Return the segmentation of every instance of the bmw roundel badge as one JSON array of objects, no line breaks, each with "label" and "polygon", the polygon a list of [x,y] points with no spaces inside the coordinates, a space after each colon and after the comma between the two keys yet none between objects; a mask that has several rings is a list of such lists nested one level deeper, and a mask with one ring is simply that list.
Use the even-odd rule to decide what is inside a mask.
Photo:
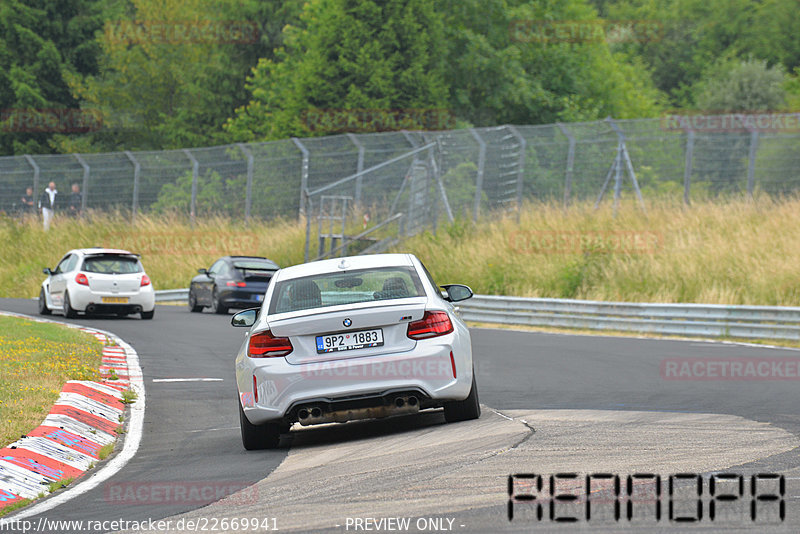
[{"label": "bmw roundel badge", "polygon": [[343,320],[343,325],[346,327],[350,327],[352,324],[352,322],[350,318],[347,318]]}]

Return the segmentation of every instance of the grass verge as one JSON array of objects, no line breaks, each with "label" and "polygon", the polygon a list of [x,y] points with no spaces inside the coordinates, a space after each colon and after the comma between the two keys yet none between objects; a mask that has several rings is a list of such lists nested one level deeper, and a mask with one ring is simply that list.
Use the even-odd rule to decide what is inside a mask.
[{"label": "grass verge", "polygon": [[715,203],[695,203],[690,208],[672,201],[648,201],[646,215],[634,203],[623,204],[615,218],[610,206],[595,210],[590,202],[568,208],[547,204],[529,205],[517,221],[515,215],[479,222],[459,222],[440,229],[437,235],[423,234],[403,242],[403,249],[419,256],[440,283],[469,283],[477,293],[535,297],[569,298],[610,301],[772,305],[800,306],[800,231],[800,198],[774,200],[764,197],[749,201],[744,199]]},{"label": "grass verge", "polygon": [[[648,198],[646,214],[632,201],[623,202],[616,217],[608,204],[596,210],[591,202],[575,204],[566,210],[556,204],[528,204],[519,216],[487,217],[475,224],[466,219],[439,226],[436,236],[428,232],[404,241],[395,251],[416,253],[440,283],[459,282],[469,284],[477,293],[521,296],[623,301],[782,305],[800,305],[800,231],[800,198],[774,199],[759,195],[753,200],[734,198],[697,202],[689,207],[673,200]],[[284,266],[303,262],[305,224],[295,221],[253,222],[249,227],[221,218],[203,219],[193,227],[185,220],[175,217],[140,216],[136,225],[131,226],[124,215],[93,215],[85,220],[61,219],[46,234],[36,222],[21,223],[5,218],[0,225],[0,296],[37,297],[44,265],[53,267],[67,249],[99,245],[124,248],[140,253],[157,290],[187,287],[198,267],[208,267],[215,258],[228,254],[248,254],[268,256]],[[312,254],[316,249],[316,219],[312,223]]]},{"label": "grass verge", "polygon": [[96,370],[101,363],[102,347],[95,338],[83,332],[55,324],[41,323],[13,317],[0,316],[0,415],[0,448],[14,441],[40,424],[51,408],[67,380],[97,380],[100,376]]}]

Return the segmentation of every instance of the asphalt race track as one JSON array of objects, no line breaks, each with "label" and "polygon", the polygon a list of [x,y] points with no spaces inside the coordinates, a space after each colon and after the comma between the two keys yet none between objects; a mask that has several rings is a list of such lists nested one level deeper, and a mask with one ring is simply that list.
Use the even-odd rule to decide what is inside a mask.
[{"label": "asphalt race track", "polygon": [[[780,473],[785,477],[785,521],[764,502],[761,518],[769,524],[751,522],[748,477],[741,503],[724,525],[709,521],[707,505],[701,521],[679,525],[686,531],[796,532],[800,526],[800,396],[797,379],[665,380],[664,361],[673,358],[706,358],[716,360],[770,362],[800,359],[800,351],[704,342],[563,335],[488,329],[473,329],[473,345],[483,414],[480,420],[446,426],[440,413],[295,430],[279,451],[243,451],[239,435],[232,361],[243,331],[229,327],[229,318],[208,314],[190,314],[184,307],[158,306],[154,320],[83,317],[70,321],[114,332],[138,351],[147,393],[144,432],[137,456],[107,483],[45,514],[51,519],[110,520],[167,519],[205,522],[207,532],[222,518],[270,520],[282,531],[356,532],[369,530],[487,532],[571,531],[576,530],[672,531],[678,525],[667,520],[666,500],[659,523],[646,515],[627,524],[598,516],[565,526],[550,519],[546,504],[542,520],[535,516],[535,507],[517,503],[514,522],[508,520],[508,474],[608,473],[617,474],[658,473],[666,480],[669,474],[726,472],[744,475]],[[118,500],[129,488],[188,487],[215,488],[214,502],[175,503],[151,493],[131,504]],[[0,299],[0,309],[34,315],[37,307],[34,300]],[[173,378],[215,378],[205,382],[153,382]],[[404,523],[386,523],[387,518],[408,518],[410,528],[392,528]]]}]

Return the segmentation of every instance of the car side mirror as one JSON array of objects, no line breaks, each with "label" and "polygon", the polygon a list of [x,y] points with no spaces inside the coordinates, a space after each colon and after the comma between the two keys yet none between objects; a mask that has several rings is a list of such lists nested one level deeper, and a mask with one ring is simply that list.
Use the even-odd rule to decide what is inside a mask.
[{"label": "car side mirror", "polygon": [[447,285],[440,286],[445,289],[447,296],[445,300],[451,302],[459,302],[471,298],[474,293],[468,286],[460,284],[447,284]]},{"label": "car side mirror", "polygon": [[237,327],[250,327],[254,325],[258,317],[260,312],[260,308],[251,308],[237,313],[232,316],[231,321],[232,326]]},{"label": "car side mirror", "polygon": [[47,275],[51,275],[52,273],[51,269],[49,268],[44,268],[43,271],[43,273]]},{"label": "car side mirror", "polygon": [[200,274],[207,274],[207,269],[203,268],[199,268],[197,272]]}]

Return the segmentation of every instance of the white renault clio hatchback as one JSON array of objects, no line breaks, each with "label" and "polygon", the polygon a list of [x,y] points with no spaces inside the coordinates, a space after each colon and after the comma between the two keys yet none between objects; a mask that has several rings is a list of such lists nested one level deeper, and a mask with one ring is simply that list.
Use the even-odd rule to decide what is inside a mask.
[{"label": "white renault clio hatchback", "polygon": [[48,315],[55,311],[59,311],[67,317],[75,317],[78,312],[123,315],[139,313],[142,319],[152,319],[154,315],[155,297],[153,286],[142,265],[138,255],[124,250],[99,248],[69,250],[55,269],[45,268],[43,272],[49,276],[42,283],[39,298],[39,314]]},{"label": "white renault clio hatchback", "polygon": [[240,312],[232,317],[232,325],[250,328],[235,360],[242,440],[246,449],[277,447],[281,432],[287,432],[292,424],[310,425],[414,413],[429,408],[444,408],[445,419],[449,422],[478,418],[481,412],[473,369],[470,333],[451,303],[472,297],[472,291],[465,285],[445,285],[442,292],[416,257],[408,254],[385,254],[324,260],[281,269],[274,274],[261,307]]}]

